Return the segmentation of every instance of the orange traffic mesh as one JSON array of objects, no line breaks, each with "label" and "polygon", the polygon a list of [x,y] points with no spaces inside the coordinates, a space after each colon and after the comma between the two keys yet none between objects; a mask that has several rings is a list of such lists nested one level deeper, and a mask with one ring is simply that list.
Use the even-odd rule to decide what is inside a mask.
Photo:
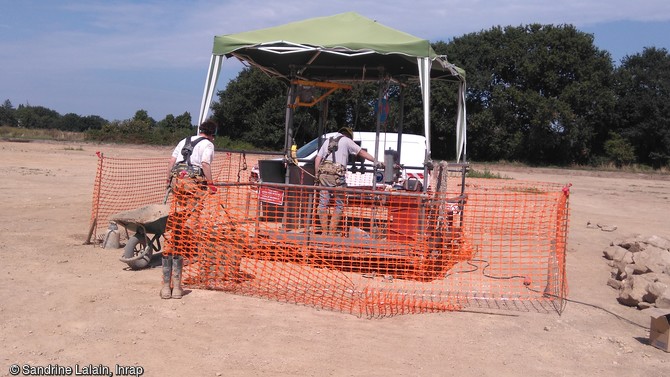
[{"label": "orange traffic mesh", "polygon": [[[98,159],[96,178],[94,184],[90,228],[86,243],[100,243],[104,238],[111,216],[122,211],[132,210],[147,205],[164,203],[166,196],[166,181],[170,150],[168,149],[166,158],[114,158],[106,157],[100,152],[95,153]],[[249,180],[249,176],[245,153],[218,152],[212,167],[213,178],[218,181],[225,181],[236,182]],[[95,237],[95,242],[91,239]]]},{"label": "orange traffic mesh", "polygon": [[[184,255],[184,284],[192,288],[211,289],[306,305],[363,316],[378,317],[412,313],[470,309],[534,310],[544,312],[563,310],[567,293],[565,266],[569,191],[557,184],[495,179],[465,179],[465,188],[461,175],[435,174],[429,193],[364,188],[328,189],[344,198],[344,210],[336,227],[325,227],[318,207],[320,186],[249,183],[247,175],[238,180],[240,170],[234,158],[220,160],[231,174],[217,180],[215,193],[186,180],[179,180],[171,197],[171,209],[165,236],[164,253]],[[328,211],[331,222],[335,203],[332,199]]]}]

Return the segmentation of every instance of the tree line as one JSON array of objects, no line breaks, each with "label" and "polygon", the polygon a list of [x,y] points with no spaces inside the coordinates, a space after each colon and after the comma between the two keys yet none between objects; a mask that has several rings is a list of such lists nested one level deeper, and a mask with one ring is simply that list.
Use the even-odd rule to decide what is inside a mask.
[{"label": "tree line", "polygon": [[185,136],[193,133],[193,127],[191,117],[188,112],[178,116],[168,114],[162,121],[157,121],[150,117],[146,110],[138,110],[132,118],[124,120],[111,122],[97,115],[83,116],[72,113],[61,115],[56,111],[40,106],[20,105],[15,109],[8,99],[0,107],[0,125],[28,129],[54,129],[69,132],[85,132],[87,139],[102,142],[138,143],[149,144],[166,144]]},{"label": "tree line", "polygon": [[[646,47],[641,53],[625,56],[616,68],[608,52],[595,47],[592,34],[582,33],[572,25],[534,25],[495,27],[433,44],[434,50],[467,72],[466,106],[468,121],[468,161],[517,161],[539,165],[600,165],[613,163],[619,166],[635,163],[660,168],[670,166],[670,56],[665,48]],[[284,142],[284,121],[288,83],[268,77],[257,69],[246,68],[218,94],[218,100],[212,104],[213,118],[220,124],[216,146],[239,147],[246,149],[282,150]],[[61,115],[50,109],[20,105],[16,110],[6,101],[0,109],[0,124],[30,128],[39,127],[85,132],[93,140],[170,144],[193,132],[191,114],[171,115],[158,122],[150,118],[144,110],[139,110],[131,120],[108,122],[97,116],[80,117],[75,114]],[[328,98],[325,125],[328,132],[345,125],[363,131],[375,130],[378,84],[355,84],[352,90],[337,91]],[[431,89],[432,152],[435,159],[454,159],[456,103],[457,87],[452,82],[432,82]],[[418,85],[407,83],[402,89],[393,85],[387,93],[390,112],[383,125],[384,131],[395,132],[400,126],[407,133],[423,133],[423,113]],[[296,144],[301,145],[316,137],[322,108],[315,107],[298,107],[294,120]],[[404,99],[404,107],[400,109],[401,92]]]}]

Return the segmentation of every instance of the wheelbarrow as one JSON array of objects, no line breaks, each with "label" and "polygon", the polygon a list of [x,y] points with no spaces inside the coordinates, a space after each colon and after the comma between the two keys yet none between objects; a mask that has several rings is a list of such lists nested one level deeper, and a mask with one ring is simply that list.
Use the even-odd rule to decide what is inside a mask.
[{"label": "wheelbarrow", "polygon": [[162,248],[160,240],[166,229],[167,221],[170,209],[169,204],[156,204],[118,213],[110,217],[110,220],[124,227],[128,231],[135,233],[129,238],[124,248],[124,252],[120,260],[128,265],[131,269],[136,270],[146,268],[149,264],[154,253],[160,252]]}]

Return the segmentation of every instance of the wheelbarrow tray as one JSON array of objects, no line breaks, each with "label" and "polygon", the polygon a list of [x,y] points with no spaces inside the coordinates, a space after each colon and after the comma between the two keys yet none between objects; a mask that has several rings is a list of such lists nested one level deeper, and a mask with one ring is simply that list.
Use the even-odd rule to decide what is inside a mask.
[{"label": "wheelbarrow tray", "polygon": [[111,216],[109,221],[113,221],[131,231],[135,232],[142,227],[146,234],[163,234],[165,231],[170,208],[169,204],[156,204],[154,205],[149,205],[131,210],[120,212]]}]

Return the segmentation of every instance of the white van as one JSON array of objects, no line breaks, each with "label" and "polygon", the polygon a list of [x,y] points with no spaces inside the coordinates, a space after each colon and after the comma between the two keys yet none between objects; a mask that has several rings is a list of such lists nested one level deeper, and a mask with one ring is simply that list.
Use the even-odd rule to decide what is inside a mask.
[{"label": "white van", "polygon": [[[426,149],[426,136],[411,134],[402,134],[401,139],[400,159],[399,163],[401,168],[398,184],[402,184],[406,179],[417,179],[423,183],[424,173],[424,164]],[[380,161],[385,162],[385,151],[391,150],[397,152],[398,133],[379,133],[379,151],[375,151],[376,132],[361,132],[355,131],[353,140],[369,153],[374,156]],[[351,158],[347,168],[347,185],[351,187],[362,186],[371,186],[375,176],[370,162],[366,161],[365,173],[359,172],[360,162],[353,164]],[[314,161],[320,141],[317,137],[297,150],[296,155],[297,159],[301,160],[300,165],[304,165],[304,160]],[[258,165],[252,168],[251,177],[252,181],[258,180],[259,176]],[[328,143],[329,137],[338,135],[337,131],[322,136],[322,143]],[[383,181],[382,177],[377,177],[378,184]]]}]

